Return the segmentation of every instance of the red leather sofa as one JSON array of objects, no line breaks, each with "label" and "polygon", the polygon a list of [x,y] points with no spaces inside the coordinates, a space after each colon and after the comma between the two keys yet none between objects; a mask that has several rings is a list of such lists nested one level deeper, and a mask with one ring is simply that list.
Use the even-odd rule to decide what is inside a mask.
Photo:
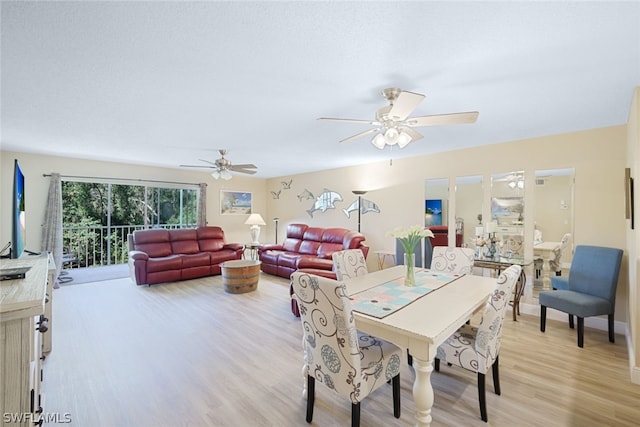
[{"label": "red leather sofa", "polygon": [[221,274],[220,264],[225,261],[241,259],[243,252],[243,245],[236,243],[226,244],[223,230],[216,226],[209,226],[192,229],[175,229],[171,230],[163,229],[138,230],[128,236],[129,250],[129,264],[132,280],[138,285],[147,285],[191,279],[195,278]]},{"label": "red leather sofa", "polygon": [[349,249],[361,249],[366,258],[369,247],[363,243],[366,238],[360,233],[342,228],[328,228],[310,227],[305,224],[290,224],[287,228],[287,235],[282,245],[274,244],[261,245],[258,249],[258,253],[262,271],[269,274],[290,278],[291,274],[299,269],[303,269],[311,273],[335,279],[332,257],[333,252]]}]

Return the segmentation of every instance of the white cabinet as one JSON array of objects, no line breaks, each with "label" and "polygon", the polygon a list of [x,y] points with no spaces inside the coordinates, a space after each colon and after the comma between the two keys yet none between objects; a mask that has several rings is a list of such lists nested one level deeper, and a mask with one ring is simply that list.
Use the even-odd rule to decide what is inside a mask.
[{"label": "white cabinet", "polygon": [[51,313],[53,268],[51,257],[43,256],[28,256],[18,259],[0,261],[0,269],[23,267],[30,267],[24,279],[6,280],[0,282],[0,413],[2,417],[0,425],[21,426],[33,426],[40,418],[42,398],[40,391],[40,385],[42,378],[43,338],[46,337],[50,349],[50,317],[46,320],[45,313]]}]

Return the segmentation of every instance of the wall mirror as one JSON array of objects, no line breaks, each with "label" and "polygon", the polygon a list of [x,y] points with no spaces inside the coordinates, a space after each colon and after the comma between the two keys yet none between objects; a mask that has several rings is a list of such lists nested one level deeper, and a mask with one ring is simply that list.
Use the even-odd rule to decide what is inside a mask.
[{"label": "wall mirror", "polygon": [[564,169],[542,170],[535,170],[535,187],[534,194],[535,198],[534,221],[534,227],[539,241],[560,241],[565,233],[572,233],[573,227],[573,205],[574,171],[573,167]]},{"label": "wall mirror", "polygon": [[499,255],[510,258],[524,258],[524,247],[525,243],[524,228],[524,206],[525,182],[524,171],[515,171],[506,173],[492,175],[491,200],[491,217],[486,227],[488,233],[493,233],[498,243]]},{"label": "wall mirror", "polygon": [[455,178],[455,213],[456,225],[455,229],[456,235],[456,246],[474,246],[473,241],[477,234],[481,237],[484,233],[479,231],[483,226],[482,220],[483,198],[483,180],[482,176],[463,176]]}]

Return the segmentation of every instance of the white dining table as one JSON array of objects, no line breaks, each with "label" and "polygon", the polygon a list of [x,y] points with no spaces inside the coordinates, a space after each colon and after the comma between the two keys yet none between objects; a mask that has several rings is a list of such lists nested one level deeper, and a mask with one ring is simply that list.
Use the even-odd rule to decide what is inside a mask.
[{"label": "white dining table", "polygon": [[[429,293],[397,311],[383,318],[379,318],[353,311],[358,330],[392,342],[402,348],[408,349],[413,358],[413,367],[415,374],[413,389],[413,398],[416,410],[416,426],[430,426],[432,419],[431,413],[434,400],[434,392],[431,383],[431,375],[437,347],[441,344],[469,319],[476,310],[485,305],[496,284],[496,279],[482,276],[466,275]],[[349,296],[404,276],[404,266],[400,265],[349,279],[344,281]]]},{"label": "white dining table", "polygon": [[558,249],[561,245],[561,242],[547,241],[535,244],[533,248],[534,254],[538,254],[542,257],[543,261],[543,266],[542,270],[543,276],[543,289],[551,289],[550,280],[550,268],[549,261],[554,250]]}]

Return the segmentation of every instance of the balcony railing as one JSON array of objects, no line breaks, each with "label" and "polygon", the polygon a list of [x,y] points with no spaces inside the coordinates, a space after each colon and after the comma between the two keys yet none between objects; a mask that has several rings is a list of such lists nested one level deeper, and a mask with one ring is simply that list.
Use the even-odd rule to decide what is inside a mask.
[{"label": "balcony railing", "polygon": [[[142,225],[127,225],[125,226],[63,226],[63,245],[65,254],[63,268],[75,268],[101,266],[128,263],[128,235],[136,230],[142,230],[149,227]],[[154,224],[152,228],[173,229],[191,227],[196,225],[174,224]]]}]

